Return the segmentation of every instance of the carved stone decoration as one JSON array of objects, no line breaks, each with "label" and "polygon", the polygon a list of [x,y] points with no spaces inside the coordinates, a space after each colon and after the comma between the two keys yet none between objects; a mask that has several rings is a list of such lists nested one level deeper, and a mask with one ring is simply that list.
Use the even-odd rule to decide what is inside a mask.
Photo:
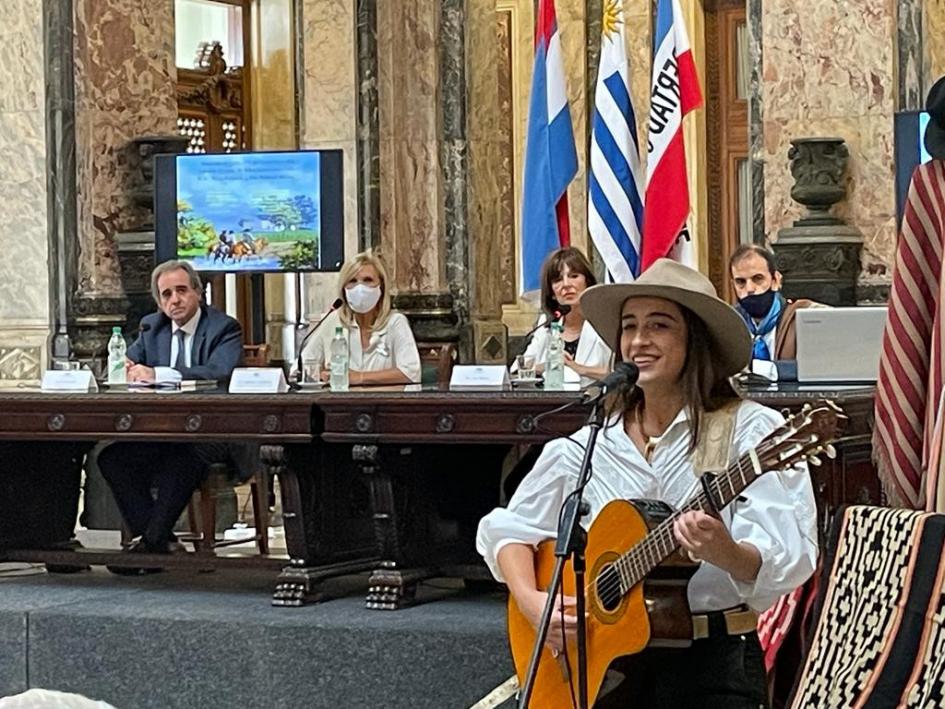
[{"label": "carved stone decoration", "polygon": [[133,139],[128,147],[132,154],[132,161],[138,164],[138,184],[132,191],[132,196],[136,204],[152,216],[137,227],[142,230],[149,230],[153,228],[154,168],[154,156],[161,154],[178,154],[185,153],[189,140],[186,136],[172,134],[168,135],[148,135]]},{"label": "carved stone decoration", "polygon": [[808,213],[794,224],[795,226],[837,224],[843,223],[829,214],[830,207],[844,198],[847,193],[843,180],[849,156],[849,152],[842,138],[831,138],[809,137],[793,139],[788,154],[791,164],[791,172],[795,182],[791,190],[791,198],[808,208]]},{"label": "carved stone decoration", "polygon": [[790,299],[808,298],[829,305],[855,305],[857,301],[857,282],[860,272],[860,256],[863,240],[860,230],[829,214],[830,207],[845,197],[846,191],[843,179],[850,153],[841,138],[801,138],[791,140],[792,145],[788,154],[795,183],[791,191],[791,197],[808,208],[808,213],[789,227],[780,229],[774,246],[783,280],[783,294]]},{"label": "carved stone decoration", "polygon": [[0,347],[0,380],[13,381],[34,381],[41,378],[41,351],[39,347]]}]

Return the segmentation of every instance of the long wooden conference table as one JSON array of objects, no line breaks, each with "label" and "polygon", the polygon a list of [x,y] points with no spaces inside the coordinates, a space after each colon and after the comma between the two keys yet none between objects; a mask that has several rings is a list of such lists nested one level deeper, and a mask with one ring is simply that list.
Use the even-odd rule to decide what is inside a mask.
[{"label": "long wooden conference table", "polygon": [[[222,392],[47,394],[31,391],[0,392],[0,446],[9,441],[41,451],[46,442],[127,440],[178,441],[239,440],[260,443],[263,465],[279,478],[288,557],[208,557],[191,553],[155,556],[123,554],[117,550],[28,548],[20,539],[14,545],[0,535],[0,561],[26,561],[56,564],[103,564],[201,568],[220,565],[251,565],[279,570],[272,602],[277,605],[298,605],[319,598],[321,582],[333,576],[371,570],[367,607],[392,610],[410,602],[418,581],[436,574],[455,574],[474,579],[482,574],[472,542],[478,518],[498,503],[503,461],[512,446],[537,444],[580,428],[587,414],[578,392],[529,390],[456,393],[439,389],[367,388],[344,393],[298,392],[276,395],[230,395]],[[762,390],[744,390],[741,394],[778,408],[790,409],[823,397],[834,399],[851,418],[836,459],[812,472],[824,523],[836,506],[848,502],[880,502],[879,485],[870,463],[872,388],[805,389],[786,385]],[[0,514],[17,500],[0,500]],[[538,416],[569,404],[562,412]]]}]

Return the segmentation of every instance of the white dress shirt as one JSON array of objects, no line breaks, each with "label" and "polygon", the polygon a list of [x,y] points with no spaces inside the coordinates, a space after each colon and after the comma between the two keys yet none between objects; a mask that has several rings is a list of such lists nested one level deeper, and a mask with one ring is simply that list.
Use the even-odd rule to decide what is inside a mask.
[{"label": "white dress shirt", "polygon": [[192,364],[192,350],[194,337],[201,317],[201,311],[199,307],[194,316],[182,326],[172,321],[172,330],[170,354],[170,360],[167,366],[155,366],[155,382],[180,382],[183,374],[174,368],[178,355],[180,338],[177,334],[178,330],[184,331],[183,340],[185,366],[189,368]]},{"label": "white dress shirt", "polygon": [[[367,349],[362,349],[360,330],[355,320],[344,330],[349,348],[349,368],[356,371],[374,372],[397,367],[412,382],[419,383],[421,376],[421,365],[418,349],[407,317],[400,312],[392,312],[382,329],[372,329]],[[330,343],[337,327],[342,325],[339,312],[335,311],[328,316],[320,328],[306,344],[302,354],[303,359],[314,359],[320,362],[323,368],[330,368]]]},{"label": "white dress shirt", "polygon": [[[785,472],[766,472],[723,511],[722,518],[735,541],[752,543],[760,552],[762,563],[754,583],[739,582],[726,571],[703,561],[688,585],[689,604],[693,613],[723,610],[745,603],[759,612],[771,606],[778,597],[803,584],[815,569],[817,557],[815,501],[806,463]],[[609,500],[643,498],[662,500],[677,509],[702,491],[687,451],[690,439],[688,417],[681,411],[656,445],[649,463],[625,432],[621,418],[612,419],[600,433],[593,457],[593,476],[583,495],[592,512],[583,522],[587,527]],[[564,438],[550,441],[505,508],[496,508],[479,522],[477,546],[497,580],[503,580],[497,561],[498,552],[509,543],[535,544],[556,536],[559,510],[567,494],[574,490],[584,451],[574,443]],[[778,412],[746,400],[738,407],[732,454],[741,456],[784,421]],[[589,429],[585,427],[571,437],[584,444],[587,440]]]},{"label": "white dress shirt", "polygon": [[[582,328],[574,361],[581,365],[596,368],[609,368],[612,363],[612,353],[610,349],[599,336],[589,321],[585,320]],[[524,353],[525,356],[533,356],[536,364],[547,365],[548,351],[550,339],[550,327],[541,327],[533,335]],[[582,385],[590,384],[594,379],[586,377],[578,377],[570,367],[565,367],[566,380],[573,381],[581,381]],[[546,314],[541,314],[539,322],[544,323],[547,318]],[[512,372],[517,371],[517,364],[513,363]]]}]

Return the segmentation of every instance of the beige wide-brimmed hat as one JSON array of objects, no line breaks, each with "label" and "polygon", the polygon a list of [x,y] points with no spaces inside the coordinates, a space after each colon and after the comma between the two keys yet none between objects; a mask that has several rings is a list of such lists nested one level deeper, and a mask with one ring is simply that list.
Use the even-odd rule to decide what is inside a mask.
[{"label": "beige wide-brimmed hat", "polygon": [[[749,364],[751,356],[751,340],[746,324],[734,308],[719,298],[712,283],[701,273],[668,258],[656,260],[634,283],[597,285],[583,292],[580,301],[583,314],[619,359],[620,349],[621,311],[626,300],[635,297],[654,297],[669,300],[691,311],[704,322],[710,335],[712,352],[721,376],[727,377],[738,373]],[[689,346],[700,346],[697,342]]]}]

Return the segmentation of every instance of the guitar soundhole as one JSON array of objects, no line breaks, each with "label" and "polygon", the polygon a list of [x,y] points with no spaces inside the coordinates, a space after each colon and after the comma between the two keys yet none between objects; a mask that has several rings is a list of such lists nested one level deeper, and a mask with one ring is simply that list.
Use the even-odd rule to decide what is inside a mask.
[{"label": "guitar soundhole", "polygon": [[614,612],[620,604],[622,597],[620,578],[613,566],[608,566],[601,570],[595,581],[597,596],[603,609],[608,612]]}]

